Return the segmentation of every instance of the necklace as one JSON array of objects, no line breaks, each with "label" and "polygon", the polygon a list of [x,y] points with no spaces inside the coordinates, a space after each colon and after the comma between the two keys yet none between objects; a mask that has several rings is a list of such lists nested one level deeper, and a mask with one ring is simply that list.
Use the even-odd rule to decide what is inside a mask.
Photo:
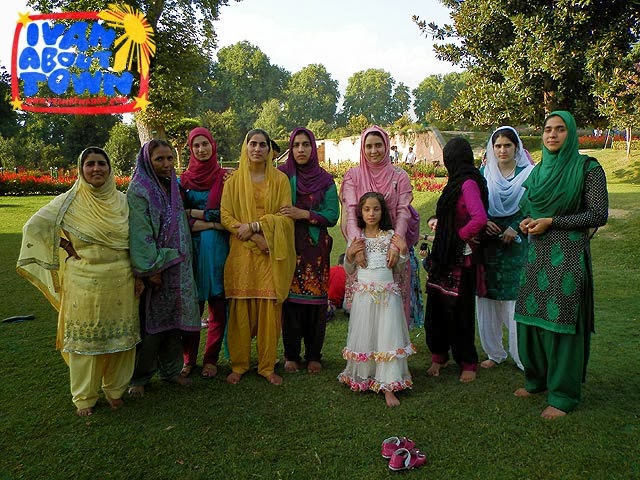
[{"label": "necklace", "polygon": [[515,172],[517,165],[518,164],[515,164],[512,170],[507,174],[506,175],[501,171],[502,176],[506,179],[510,178]]}]

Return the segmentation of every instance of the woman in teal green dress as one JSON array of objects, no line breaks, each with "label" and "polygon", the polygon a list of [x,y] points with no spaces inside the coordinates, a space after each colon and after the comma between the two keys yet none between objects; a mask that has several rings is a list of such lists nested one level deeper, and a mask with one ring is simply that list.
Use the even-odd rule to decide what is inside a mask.
[{"label": "woman in teal green dress", "polygon": [[579,153],[575,118],[567,111],[553,111],[544,122],[542,160],[536,166],[523,186],[527,189],[519,205],[526,217],[520,224],[521,231],[529,236],[530,244],[521,278],[515,316],[518,326],[518,343],[520,357],[525,368],[525,386],[514,392],[516,396],[525,397],[547,391],[547,406],[540,415],[545,419],[554,419],[565,415],[576,407],[581,399],[581,387],[585,379],[590,347],[590,338],[594,328],[593,283],[589,242],[595,229],[605,224],[608,216],[608,195],[604,171],[596,160]]},{"label": "woman in teal green dress", "polygon": [[503,345],[503,326],[507,327],[509,342],[509,353],[518,367],[524,369],[518,356],[516,325],[514,318],[515,303],[518,292],[520,274],[528,244],[526,236],[518,234],[518,226],[524,217],[519,209],[519,203],[524,193],[523,182],[527,179],[533,168],[516,130],[508,126],[499,127],[491,136],[486,147],[486,163],[480,170],[487,182],[489,197],[487,232],[485,247],[485,272],[486,294],[477,298],[477,307],[478,331],[483,349],[488,358],[479,364],[484,368],[491,368],[507,360],[507,352]]},{"label": "woman in teal green dress", "polygon": [[[223,275],[224,266],[229,250],[229,235],[222,225],[220,215],[220,204],[226,171],[217,162],[217,145],[210,132],[206,128],[198,127],[191,131],[188,137],[190,156],[188,168],[179,178],[180,188],[189,221],[193,247],[193,260],[194,274],[198,290],[200,316],[204,311],[205,301],[208,306],[207,337],[203,359],[202,378],[213,378],[217,373],[217,365],[226,326],[226,306]],[[188,377],[196,364],[200,339],[200,332],[183,332],[183,359],[184,363],[181,375]]]}]

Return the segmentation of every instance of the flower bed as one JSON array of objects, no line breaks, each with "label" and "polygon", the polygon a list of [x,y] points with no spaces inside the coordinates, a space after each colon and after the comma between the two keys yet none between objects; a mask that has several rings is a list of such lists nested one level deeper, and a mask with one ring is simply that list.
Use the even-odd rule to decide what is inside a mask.
[{"label": "flower bed", "polygon": [[[26,171],[16,173],[12,172],[6,172],[0,173],[0,196],[13,195],[57,195],[69,190],[77,178],[76,170],[72,170],[61,174],[57,177],[52,177],[50,172]],[[422,192],[441,192],[446,182],[446,170],[429,165],[419,165],[413,168],[401,165],[409,174],[414,190]],[[322,165],[328,172],[333,175],[337,183],[341,182],[347,170],[357,165],[350,163],[342,163],[334,165]],[[131,177],[124,176],[116,178],[116,185],[119,191],[126,191]]]},{"label": "flower bed", "polygon": [[[428,164],[418,164],[412,167],[408,165],[400,164],[399,167],[403,169],[409,174],[414,190],[422,192],[441,192],[446,184],[446,168]],[[349,169],[358,165],[350,162],[341,162],[343,163],[328,165],[323,162],[322,167],[326,170],[333,176],[337,183],[340,183]]]},{"label": "flower bed", "polygon": [[[55,178],[48,172],[29,171],[15,173],[13,172],[4,172],[0,174],[0,195],[58,195],[68,190],[75,183],[77,176],[75,171],[62,174]],[[116,177],[116,185],[119,190],[124,191],[128,186],[130,177]]]}]

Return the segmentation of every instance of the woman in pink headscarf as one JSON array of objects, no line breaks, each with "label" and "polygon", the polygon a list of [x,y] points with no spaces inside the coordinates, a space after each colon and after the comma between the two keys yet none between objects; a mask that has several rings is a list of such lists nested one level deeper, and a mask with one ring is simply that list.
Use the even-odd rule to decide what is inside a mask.
[{"label": "woman in pink headscarf", "polygon": [[[217,375],[217,364],[226,324],[226,308],[223,278],[224,264],[229,251],[228,233],[221,224],[220,207],[225,171],[217,162],[217,145],[211,134],[206,128],[199,127],[192,130],[188,137],[190,156],[188,168],[180,177],[180,188],[190,225],[193,248],[194,275],[196,280],[201,316],[204,310],[204,302],[208,303],[209,314],[207,338],[203,360],[202,376],[207,379]],[[183,350],[184,364],[181,375],[187,378],[195,365],[200,341],[200,332],[183,332]]]},{"label": "woman in pink headscarf", "polygon": [[[390,158],[390,144],[388,134],[381,128],[374,125],[364,130],[361,136],[360,157],[360,166],[350,169],[345,175],[340,192],[340,199],[342,206],[341,229],[348,244],[361,235],[357,222],[356,213],[359,197],[368,192],[377,192],[383,195],[389,211],[395,233],[403,237],[410,249],[417,243],[419,235],[419,217],[410,205],[413,198],[411,182],[407,173],[402,169],[393,165]],[[406,319],[410,324],[411,296],[411,273],[409,261],[407,267],[396,280],[401,287]],[[399,261],[399,250],[389,247],[388,258],[388,265],[391,269]],[[354,279],[348,277],[345,295],[345,303],[350,306],[351,298],[350,285]],[[366,267],[366,258],[361,254],[356,257],[356,263],[362,267]]]}]

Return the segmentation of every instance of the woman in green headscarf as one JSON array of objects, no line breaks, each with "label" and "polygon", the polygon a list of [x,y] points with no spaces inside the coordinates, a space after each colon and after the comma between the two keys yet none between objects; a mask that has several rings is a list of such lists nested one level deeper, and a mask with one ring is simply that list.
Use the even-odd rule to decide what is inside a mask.
[{"label": "woman in green headscarf", "polygon": [[593,229],[606,224],[608,213],[608,196],[604,171],[595,159],[579,154],[576,121],[567,111],[553,111],[544,122],[542,159],[522,186],[527,189],[519,205],[526,218],[520,223],[520,230],[529,235],[530,243],[527,259],[522,272],[515,316],[518,326],[518,345],[520,357],[525,368],[525,387],[515,391],[515,396],[526,397],[536,393],[547,391],[547,405],[541,416],[552,420],[574,409],[580,400],[589,355],[590,337],[593,330],[593,284],[589,244]]}]

